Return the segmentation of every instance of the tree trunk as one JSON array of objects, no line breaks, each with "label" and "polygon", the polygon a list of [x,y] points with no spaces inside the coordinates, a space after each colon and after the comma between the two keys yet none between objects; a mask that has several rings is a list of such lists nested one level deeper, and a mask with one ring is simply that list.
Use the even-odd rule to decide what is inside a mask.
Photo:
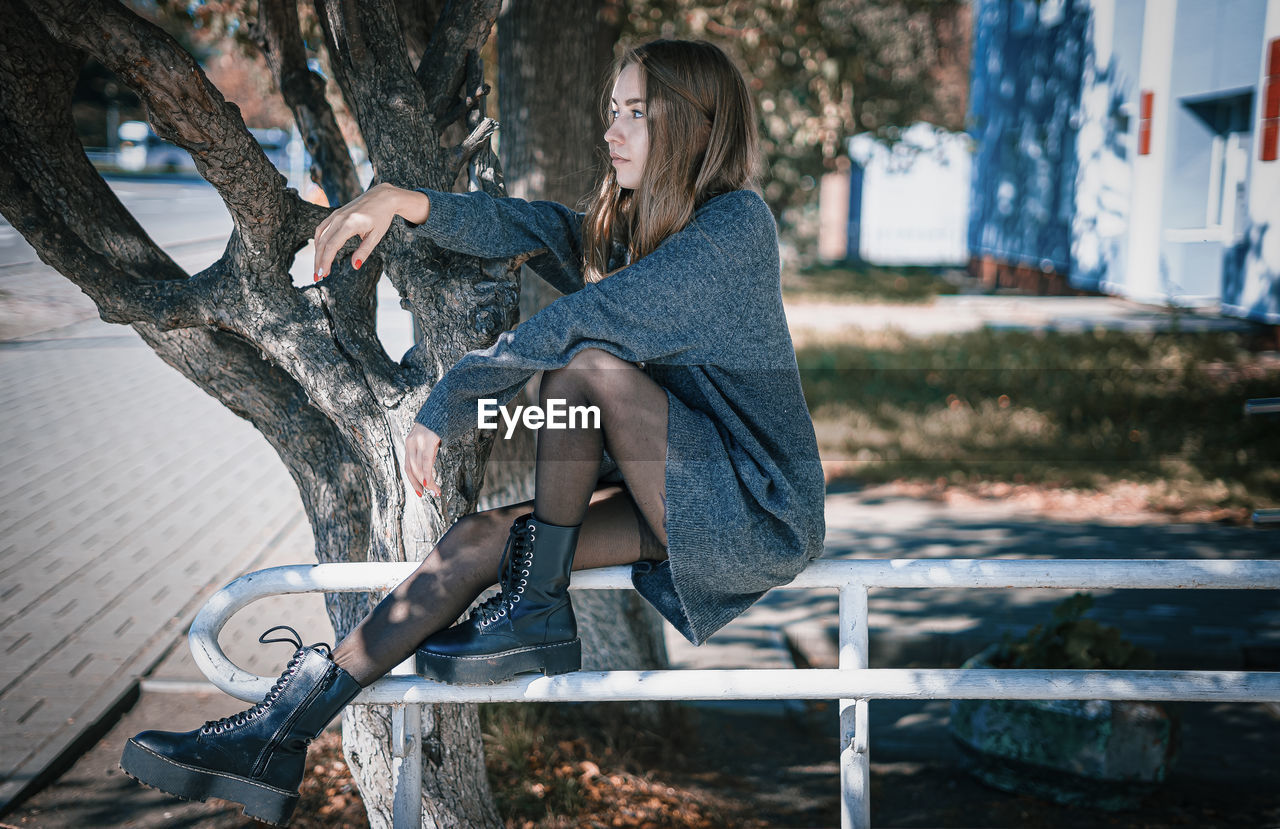
[{"label": "tree trunk", "polygon": [[[348,266],[354,239],[340,252],[330,276],[317,285],[294,289],[288,269],[328,212],[298,198],[249,133],[236,107],[227,103],[189,54],[164,32],[120,4],[101,0],[1,0],[0,34],[0,209],[44,261],[86,291],[108,322],[131,324],[160,357],[260,430],[280,455],[300,489],[321,561],[401,561],[421,558],[453,521],[474,509],[491,433],[478,433],[442,457],[443,500],[408,499],[400,465],[404,437],[434,382],[467,351],[485,347],[517,320],[517,262],[481,262],[436,249],[394,228],[359,272]],[[437,21],[413,21],[416,68],[410,63],[398,11],[391,1],[317,0],[317,10],[334,74],[367,142],[377,181],[449,189],[465,167],[475,183],[501,196],[501,179],[486,139],[493,126],[479,109],[483,88],[478,53],[498,12],[498,0],[461,0],[445,4]],[[231,213],[234,229],[222,257],[199,273],[187,274],[149,238],[86,159],[70,115],[71,94],[85,53],[91,54],[137,92],[158,135],[190,151],[200,174],[216,187]],[[424,713],[424,826],[499,826],[485,772],[474,706],[429,706]],[[310,147],[316,148],[317,172],[331,198],[349,201],[358,185],[318,84],[306,71],[294,3],[262,0],[257,35]],[[346,720],[347,752],[375,827],[390,824],[387,710],[363,709]],[[398,360],[386,354],[375,333],[375,287],[384,270],[420,327],[433,333]],[[365,614],[376,596],[350,596],[328,605],[339,638]],[[442,145],[441,136],[461,119],[469,132],[458,146]]]},{"label": "tree trunk", "polygon": [[[500,152],[509,196],[553,200],[581,210],[595,180],[599,165],[606,162],[599,105],[604,77],[610,65],[625,9],[618,0],[594,0],[564,4],[507,1],[498,20]],[[661,668],[667,665],[661,617],[633,590],[578,592],[574,599],[584,651],[584,668],[592,670]],[[514,490],[521,493],[515,500],[533,498],[533,461],[536,449],[532,430],[517,430],[512,440],[497,440],[489,462],[489,471],[502,473],[494,482],[505,497]],[[521,270],[521,318],[527,318],[555,299],[559,294],[526,267]],[[655,724],[660,709],[652,705],[635,705],[632,712]],[[536,377],[522,393],[522,404],[537,403]]]}]

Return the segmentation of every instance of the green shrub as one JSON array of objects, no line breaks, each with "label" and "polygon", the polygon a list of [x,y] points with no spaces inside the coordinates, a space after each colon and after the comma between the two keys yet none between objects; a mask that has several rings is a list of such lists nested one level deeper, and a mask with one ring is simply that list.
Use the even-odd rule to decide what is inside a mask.
[{"label": "green shrub", "polygon": [[1078,592],[1054,606],[1051,625],[1035,625],[1023,638],[1015,640],[1007,634],[993,661],[996,666],[1005,668],[1107,670],[1146,669],[1152,666],[1154,658],[1152,653],[1125,640],[1118,629],[1082,616],[1094,603],[1089,593]]}]

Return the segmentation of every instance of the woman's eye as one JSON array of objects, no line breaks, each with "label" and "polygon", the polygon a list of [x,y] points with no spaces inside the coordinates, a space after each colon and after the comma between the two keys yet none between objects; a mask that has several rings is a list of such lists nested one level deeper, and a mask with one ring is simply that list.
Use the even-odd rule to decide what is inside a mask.
[{"label": "woman's eye", "polygon": [[610,121],[614,121],[617,120],[618,112],[617,110],[608,110],[608,116]]},{"label": "woman's eye", "polygon": [[635,116],[640,117],[644,117],[644,113],[642,111],[636,110],[632,110],[632,114]]}]

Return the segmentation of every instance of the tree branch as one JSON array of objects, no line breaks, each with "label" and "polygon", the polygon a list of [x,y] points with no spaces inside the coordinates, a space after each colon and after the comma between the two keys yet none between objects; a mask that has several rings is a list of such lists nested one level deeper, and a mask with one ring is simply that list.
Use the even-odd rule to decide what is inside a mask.
[{"label": "tree branch", "polygon": [[452,151],[452,172],[455,177],[482,149],[487,148],[489,139],[498,126],[498,122],[486,117],[477,125],[458,147]]},{"label": "tree branch", "polygon": [[61,212],[49,209],[31,180],[21,176],[13,163],[12,142],[7,134],[0,138],[0,210],[35,250],[41,260],[71,280],[94,301],[103,320],[112,323],[147,322],[162,330],[199,326],[210,321],[205,311],[201,289],[208,282],[203,279],[136,280],[107,255],[92,248],[78,234],[81,224],[71,224]]},{"label": "tree branch", "polygon": [[71,119],[70,102],[81,60],[79,54],[55,41],[30,14],[0,15],[0,177],[0,209],[45,262],[69,278],[96,302],[104,320],[117,323],[148,321],[161,328],[194,326],[205,322],[200,293],[203,282],[195,282],[152,241],[87,160]]},{"label": "tree branch", "polygon": [[419,82],[426,92],[429,111],[435,120],[442,123],[458,98],[457,91],[463,80],[466,69],[464,58],[470,50],[478,52],[485,42],[501,8],[502,0],[459,0],[448,4],[434,30],[416,74]]},{"label": "tree branch", "polygon": [[282,175],[274,168],[243,122],[237,107],[226,102],[192,57],[164,31],[119,4],[96,0],[68,3],[57,0],[20,0],[28,5],[56,40],[93,55],[141,96],[156,134],[190,151],[200,173],[219,191],[250,254],[264,254],[273,259],[274,236],[284,210]]},{"label": "tree branch", "polygon": [[411,65],[416,65],[420,62],[430,40],[434,27],[442,13],[447,0],[395,0],[397,15],[404,36],[407,54]]},{"label": "tree branch", "polygon": [[470,124],[475,112],[483,115],[485,98],[491,91],[490,85],[484,82],[482,66],[478,51],[470,50],[466,57],[466,78],[462,98],[453,100],[455,101],[437,123],[442,131],[466,115]]},{"label": "tree branch", "polygon": [[387,0],[353,3],[340,0],[315,0],[317,14],[324,32],[332,70],[346,101],[357,121],[375,171],[375,181],[402,182],[420,182],[438,178],[441,171],[428,169],[435,154],[416,149],[438,145],[439,138],[422,89],[415,81],[394,6]]},{"label": "tree branch", "polygon": [[287,105],[293,113],[304,142],[313,160],[310,177],[322,187],[330,205],[344,204],[358,196],[362,191],[355,167],[333,111],[325,97],[325,80],[309,69],[298,19],[296,0],[260,0],[258,22],[250,27],[250,35],[264,55]]}]

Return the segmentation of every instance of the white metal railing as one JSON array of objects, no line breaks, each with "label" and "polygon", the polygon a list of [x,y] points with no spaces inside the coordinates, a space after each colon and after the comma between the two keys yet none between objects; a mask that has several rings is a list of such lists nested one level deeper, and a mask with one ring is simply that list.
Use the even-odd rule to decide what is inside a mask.
[{"label": "white metal railing", "polygon": [[[867,592],[869,588],[1041,588],[1280,589],[1280,560],[1014,560],[900,559],[896,560],[819,560],[782,589],[832,588],[839,591],[839,669],[763,669],[576,672],[552,677],[529,675],[491,686],[451,686],[408,674],[409,662],[363,691],[351,704],[393,704],[394,826],[420,826],[420,706],[425,703],[464,702],[794,699],[839,699],[842,827],[870,826],[868,699],[1080,699],[1222,701],[1280,701],[1280,673],[1219,671],[1107,671],[979,669],[869,669]],[[222,690],[247,702],[262,699],[275,679],[245,672],[230,662],[217,642],[218,633],[234,613],[256,599],[283,593],[387,591],[414,572],[416,562],[300,565],[277,567],[243,575],[213,595],[197,614],[188,635],[195,660],[207,677]],[[575,572],[572,589],[630,589],[630,567],[615,567]]]}]

